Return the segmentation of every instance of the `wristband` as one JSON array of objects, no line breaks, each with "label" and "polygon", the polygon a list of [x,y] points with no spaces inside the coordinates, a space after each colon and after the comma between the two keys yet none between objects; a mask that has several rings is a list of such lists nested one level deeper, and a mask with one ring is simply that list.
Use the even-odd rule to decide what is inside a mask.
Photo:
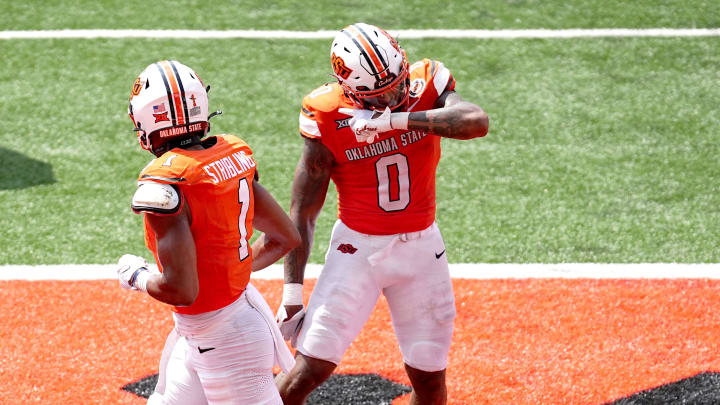
[{"label": "wristband", "polygon": [[288,283],[284,284],[282,301],[283,305],[303,305],[303,284],[297,283]]},{"label": "wristband", "polygon": [[392,113],[390,119],[390,125],[391,129],[399,129],[403,130],[408,129],[409,112],[399,112],[397,113]]},{"label": "wristband", "polygon": [[143,267],[135,271],[134,275],[130,279],[129,284],[137,289],[147,293],[147,283],[149,279],[151,274],[147,269]]}]

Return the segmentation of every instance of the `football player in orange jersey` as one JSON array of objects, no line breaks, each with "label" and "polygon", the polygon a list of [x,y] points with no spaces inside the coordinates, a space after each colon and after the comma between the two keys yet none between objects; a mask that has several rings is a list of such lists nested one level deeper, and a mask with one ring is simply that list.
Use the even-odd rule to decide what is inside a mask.
[{"label": "football player in orange jersey", "polygon": [[[297,229],[269,192],[258,183],[256,164],[249,146],[234,135],[221,135],[204,138],[209,129],[207,88],[192,69],[176,61],[163,60],[150,65],[140,75],[133,86],[129,110],[140,144],[157,157],[139,174],[138,187],[132,199],[132,210],[144,214],[146,245],[153,253],[160,272],[151,271],[143,258],[125,254],[119,261],[117,269],[121,287],[145,292],[154,298],[171,306],[175,325],[167,340],[161,357],[158,382],[148,404],[282,404],[271,370],[276,363],[288,371],[294,362],[275,321],[272,312],[260,294],[249,282],[251,272],[267,267],[300,243]],[[254,227],[264,232],[250,247],[249,242]]]},{"label": "football player in orange jersey", "polygon": [[[435,173],[440,157],[440,137],[466,140],[484,136],[488,133],[489,118],[479,106],[463,100],[454,90],[455,81],[449,70],[439,61],[424,59],[409,65],[404,51],[386,31],[372,25],[358,23],[345,27],[334,39],[329,53],[336,82],[319,87],[304,98],[299,120],[304,149],[296,169],[292,189],[290,215],[300,231],[302,243],[285,258],[285,287],[277,318],[284,337],[297,347],[296,364],[290,373],[280,375],[276,380],[285,404],[302,404],[313,389],[329,377],[368,318],[380,294],[386,297],[407,373],[413,387],[411,404],[446,404],[445,373],[455,314],[454,299],[444,242],[435,222]],[[323,205],[330,179],[337,187],[339,212],[332,234],[326,261],[305,311],[302,299],[304,269],[310,253],[316,219]]]}]

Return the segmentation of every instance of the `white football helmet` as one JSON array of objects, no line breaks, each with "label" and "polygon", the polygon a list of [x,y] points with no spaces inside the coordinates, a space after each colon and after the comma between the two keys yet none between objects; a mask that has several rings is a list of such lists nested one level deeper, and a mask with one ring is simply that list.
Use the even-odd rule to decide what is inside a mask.
[{"label": "white football helmet", "polygon": [[405,106],[409,96],[409,87],[408,64],[405,52],[387,32],[378,27],[363,23],[357,23],[348,26],[341,30],[333,40],[330,53],[334,76],[347,94],[359,108],[379,110],[384,110],[386,106],[395,109]]},{"label": "white football helmet", "polygon": [[128,112],[135,126],[139,143],[143,148],[158,156],[172,148],[190,143],[194,135],[204,136],[208,128],[208,98],[207,89],[198,76],[192,69],[176,61],[164,60],[149,65],[135,81],[131,93]]}]

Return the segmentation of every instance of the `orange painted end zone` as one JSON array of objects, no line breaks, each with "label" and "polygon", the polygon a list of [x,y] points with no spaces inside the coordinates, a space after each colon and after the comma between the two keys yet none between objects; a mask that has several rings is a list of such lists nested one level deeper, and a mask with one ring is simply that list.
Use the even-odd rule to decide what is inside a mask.
[{"label": "orange painted end zone", "polygon": [[[454,280],[458,314],[447,374],[450,404],[542,403],[547,404],[574,403],[599,404],[704,371],[720,369],[720,353],[717,348],[720,319],[720,280],[601,280],[534,279],[528,280]],[[169,309],[145,295],[121,290],[114,281],[0,281],[0,403],[46,404],[107,403],[141,404],[146,401],[120,389],[126,384],[156,372],[164,341],[173,324]],[[344,357],[338,373],[375,373],[408,385],[384,298],[366,326]],[[273,309],[281,300],[282,280],[253,280]],[[306,282],[306,300],[314,281]],[[407,394],[393,404],[409,402]]]}]

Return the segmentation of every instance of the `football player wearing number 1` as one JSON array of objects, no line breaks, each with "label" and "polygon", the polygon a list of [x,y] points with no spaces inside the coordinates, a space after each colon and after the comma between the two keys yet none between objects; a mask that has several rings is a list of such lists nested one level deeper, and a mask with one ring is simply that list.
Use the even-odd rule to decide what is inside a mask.
[{"label": "football player wearing number 1", "polygon": [[[249,282],[250,273],[273,263],[299,244],[299,235],[294,225],[269,192],[258,183],[257,166],[249,146],[233,135],[221,135],[204,138],[209,129],[207,89],[192,69],[176,61],[165,60],[149,65],[135,81],[130,100],[129,112],[142,147],[157,157],[140,172],[137,189],[132,199],[132,210],[144,214],[146,246],[152,251],[161,273],[151,272],[143,258],[125,254],[119,261],[117,269],[121,287],[145,292],[155,299],[171,305],[175,326],[167,339],[160,362],[159,381],[147,403],[188,405],[215,404],[282,404],[271,372],[275,363],[286,369],[292,368],[293,358],[284,341],[269,307],[260,294]],[[249,242],[254,227],[264,232],[250,247]],[[129,355],[143,343],[140,339],[127,347]]]},{"label": "football player wearing number 1", "polygon": [[[445,372],[455,316],[454,299],[444,243],[435,221],[435,173],[440,157],[440,138],[469,139],[485,136],[488,132],[489,118],[479,106],[463,100],[455,91],[455,81],[449,70],[439,61],[424,59],[409,65],[404,51],[388,33],[372,25],[357,23],[344,28],[333,40],[330,52],[332,66],[337,82],[319,87],[304,98],[299,121],[305,146],[293,180],[290,216],[300,231],[302,243],[285,258],[285,284],[282,304],[276,316],[284,337],[297,347],[296,364],[291,372],[276,379],[285,405],[302,404],[311,391],[329,377],[371,313],[380,294],[386,297],[407,373],[413,387],[411,404],[442,404],[446,402]],[[302,300],[304,270],[312,245],[315,221],[323,205],[330,179],[334,181],[338,192],[339,218],[335,224],[324,266],[305,311]]]}]

